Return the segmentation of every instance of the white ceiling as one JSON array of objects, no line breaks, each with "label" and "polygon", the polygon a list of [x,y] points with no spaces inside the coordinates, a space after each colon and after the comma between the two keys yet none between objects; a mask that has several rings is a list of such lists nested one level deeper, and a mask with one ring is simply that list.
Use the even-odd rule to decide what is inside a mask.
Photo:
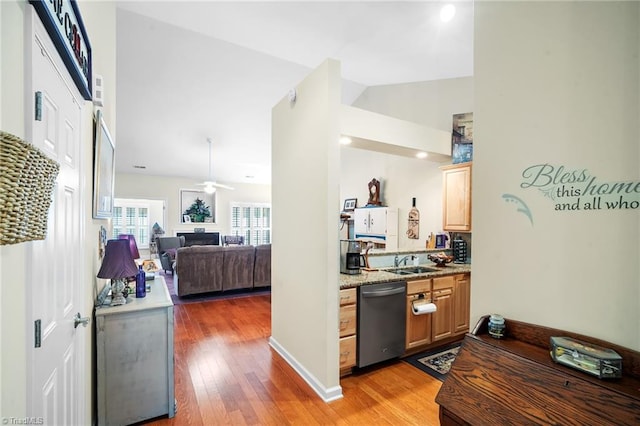
[{"label": "white ceiling", "polygon": [[271,108],[310,72],[329,57],[341,61],[343,81],[343,103],[350,104],[369,86],[471,76],[473,72],[473,5],[472,1],[454,2],[457,9],[454,19],[445,25],[439,18],[442,1],[420,2],[293,2],[145,1],[117,2],[117,150],[116,167],[118,172],[187,177],[197,182],[209,178],[208,137],[213,140],[213,179],[225,183],[270,183]]}]

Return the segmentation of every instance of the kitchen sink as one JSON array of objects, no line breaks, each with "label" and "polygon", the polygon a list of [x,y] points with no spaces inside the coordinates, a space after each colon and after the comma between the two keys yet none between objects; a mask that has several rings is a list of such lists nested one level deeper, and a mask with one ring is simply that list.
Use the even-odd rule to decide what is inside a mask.
[{"label": "kitchen sink", "polygon": [[400,275],[407,275],[425,273],[432,272],[436,272],[440,269],[419,266],[419,267],[398,268],[388,269],[387,272],[389,272]]}]

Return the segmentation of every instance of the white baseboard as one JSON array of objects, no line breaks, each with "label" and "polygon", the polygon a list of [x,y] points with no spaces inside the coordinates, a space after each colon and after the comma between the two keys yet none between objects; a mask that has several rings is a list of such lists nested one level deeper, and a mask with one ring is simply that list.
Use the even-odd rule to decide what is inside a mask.
[{"label": "white baseboard", "polygon": [[287,361],[287,362],[325,402],[330,402],[339,399],[343,397],[341,386],[336,386],[328,389],[325,387],[309,372],[283,347],[271,336],[269,339],[269,343],[272,348]]}]

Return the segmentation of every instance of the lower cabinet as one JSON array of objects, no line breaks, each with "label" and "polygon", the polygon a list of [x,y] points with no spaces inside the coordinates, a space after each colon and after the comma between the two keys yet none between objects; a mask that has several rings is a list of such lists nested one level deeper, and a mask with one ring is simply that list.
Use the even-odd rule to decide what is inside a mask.
[{"label": "lower cabinet", "polygon": [[356,346],[357,296],[356,287],[355,288],[340,290],[340,305],[339,322],[340,342],[339,346],[340,374],[342,375],[350,373],[352,367],[356,366]]},{"label": "lower cabinet", "polygon": [[[438,342],[444,342],[459,335],[463,335],[469,331],[470,313],[470,274],[466,273],[426,279],[407,281],[406,345],[406,351],[415,352],[415,348],[424,349],[430,345],[438,347]],[[415,315],[412,311],[412,304],[421,298],[436,305],[436,312],[431,314]]]},{"label": "lower cabinet", "polygon": [[163,278],[157,274],[145,299],[129,296],[127,304],[113,307],[101,306],[95,308],[97,388],[97,422],[99,426],[131,424],[164,415],[174,418],[175,410],[174,385],[173,327],[174,321],[173,304]]},{"label": "lower cabinet", "polygon": [[406,328],[406,342],[405,349],[408,350],[430,344],[431,342],[432,314],[415,315],[413,311],[413,303],[431,303],[431,279],[423,279],[407,282]]},{"label": "lower cabinet", "polygon": [[454,326],[454,334],[464,334],[470,331],[470,274],[461,274],[454,276]]},{"label": "lower cabinet", "polygon": [[433,278],[432,297],[437,309],[433,315],[432,340],[434,342],[450,338],[454,335],[454,328],[453,324],[454,314],[454,279],[452,275],[443,277]]}]

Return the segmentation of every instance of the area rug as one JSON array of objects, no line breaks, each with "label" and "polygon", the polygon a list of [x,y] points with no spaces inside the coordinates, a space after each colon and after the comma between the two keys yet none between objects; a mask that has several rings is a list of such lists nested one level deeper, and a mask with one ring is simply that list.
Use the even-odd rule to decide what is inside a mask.
[{"label": "area rug", "polygon": [[216,300],[254,296],[270,294],[270,288],[246,289],[205,293],[178,297],[175,290],[173,276],[171,273],[166,273],[163,271],[160,273],[164,278],[172,300],[174,305],[178,305],[190,303],[196,303]]},{"label": "area rug", "polygon": [[404,359],[404,361],[416,367],[422,371],[444,382],[446,375],[449,371],[454,360],[460,348],[461,342],[457,342],[452,344],[432,350],[426,352],[422,352]]}]

